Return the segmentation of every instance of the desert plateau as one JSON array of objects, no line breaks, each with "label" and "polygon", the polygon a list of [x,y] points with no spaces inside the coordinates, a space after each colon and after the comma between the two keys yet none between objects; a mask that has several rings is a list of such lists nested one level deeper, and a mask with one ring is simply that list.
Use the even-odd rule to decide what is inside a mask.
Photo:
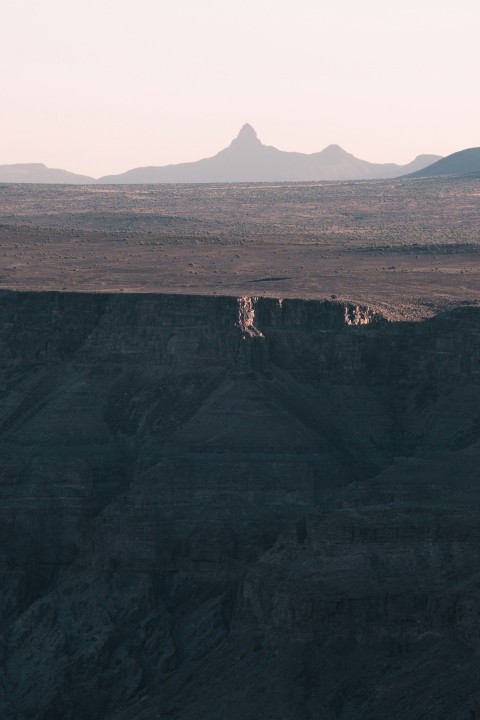
[{"label": "desert plateau", "polygon": [[0,287],[19,290],[58,290],[84,292],[156,292],[326,299],[336,299],[370,305],[389,318],[424,318],[452,305],[478,302],[480,242],[479,233],[480,174],[412,180],[304,183],[198,185],[94,186],[0,185]]}]

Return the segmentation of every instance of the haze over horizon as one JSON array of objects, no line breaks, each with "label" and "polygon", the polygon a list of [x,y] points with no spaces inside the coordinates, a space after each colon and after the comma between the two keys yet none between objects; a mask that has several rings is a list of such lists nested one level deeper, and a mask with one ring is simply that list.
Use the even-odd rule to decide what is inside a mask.
[{"label": "haze over horizon", "polygon": [[444,155],[479,144],[480,109],[476,95],[477,39],[480,26],[480,7],[475,0],[460,0],[455,4],[425,0],[419,7],[413,0],[387,5],[377,0],[368,0],[360,7],[351,0],[319,6],[311,0],[278,6],[271,0],[232,6],[209,0],[199,5],[187,0],[175,6],[161,6],[152,0],[103,0],[101,6],[89,0],[80,5],[52,0],[42,2],[2,0],[5,32],[0,54],[5,69],[1,95],[4,111],[0,119],[0,164],[37,162],[96,177],[142,166],[175,164],[212,156],[231,141],[245,121],[253,125],[263,142],[281,149],[313,154],[333,143],[368,161],[406,164],[422,153]]}]

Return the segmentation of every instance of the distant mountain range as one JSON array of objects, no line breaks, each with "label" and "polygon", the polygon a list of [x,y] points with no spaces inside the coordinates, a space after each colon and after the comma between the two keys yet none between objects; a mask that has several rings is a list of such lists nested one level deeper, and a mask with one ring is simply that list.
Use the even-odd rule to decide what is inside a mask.
[{"label": "distant mountain range", "polygon": [[65,184],[85,184],[95,182],[94,178],[87,176],[66,171],[67,170],[47,168],[43,163],[27,163],[23,164],[0,165],[0,183],[20,183]]},{"label": "distant mountain range", "polygon": [[252,126],[247,123],[228,147],[222,150],[214,156],[194,162],[156,167],[143,167],[133,169],[121,174],[102,177],[96,182],[108,184],[113,183],[178,183],[300,181],[375,179],[392,178],[421,169],[439,159],[439,155],[421,155],[412,162],[404,166],[393,164],[376,164],[361,160],[348,153],[337,145],[331,145],[320,152],[311,154],[281,151],[274,147],[262,144]]},{"label": "distant mountain range", "polygon": [[435,155],[420,155],[407,165],[371,163],[357,158],[337,145],[331,145],[319,152],[311,154],[282,151],[274,147],[265,145],[259,140],[255,131],[251,125],[245,124],[230,145],[213,156],[193,162],[161,166],[139,167],[117,175],[110,175],[97,179],[57,169],[48,168],[42,164],[0,165],[0,183],[124,184],[181,183],[264,182],[338,180],[365,180],[395,178],[406,175],[415,176],[429,167],[438,165],[442,157]]},{"label": "distant mountain range", "polygon": [[480,173],[480,147],[467,149],[451,154],[424,168],[409,174],[408,177],[432,177],[444,175]]}]

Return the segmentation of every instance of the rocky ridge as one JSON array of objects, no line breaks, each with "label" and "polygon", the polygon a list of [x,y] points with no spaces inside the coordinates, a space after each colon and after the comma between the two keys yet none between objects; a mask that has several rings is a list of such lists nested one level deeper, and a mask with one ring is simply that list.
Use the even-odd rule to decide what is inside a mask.
[{"label": "rocky ridge", "polygon": [[423,154],[418,156],[411,162],[404,166],[393,163],[372,163],[358,158],[342,149],[339,145],[330,145],[319,152],[313,153],[287,152],[262,143],[251,125],[247,123],[241,129],[237,137],[226,147],[211,157],[201,159],[196,161],[162,166],[151,166],[134,168],[120,174],[101,177],[96,182],[102,184],[200,183],[279,182],[350,180],[360,180],[393,178],[422,169],[439,160],[440,156]]},{"label": "rocky ridge", "polygon": [[421,178],[454,175],[480,174],[480,147],[474,147],[455,152],[423,168],[420,168],[415,171],[410,173],[407,177]]}]

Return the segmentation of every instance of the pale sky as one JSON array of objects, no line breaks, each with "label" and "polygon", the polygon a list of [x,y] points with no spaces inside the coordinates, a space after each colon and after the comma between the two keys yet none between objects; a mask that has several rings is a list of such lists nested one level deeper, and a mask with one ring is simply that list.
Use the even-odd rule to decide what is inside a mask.
[{"label": "pale sky", "polygon": [[262,141],[286,151],[315,152],[334,142],[365,161],[406,163],[421,153],[447,154],[467,147],[480,146],[480,98],[478,77],[480,68],[480,0],[140,0],[0,0],[0,163],[37,162],[99,177],[134,167],[190,161],[209,156],[228,145],[246,121],[253,125]]}]

